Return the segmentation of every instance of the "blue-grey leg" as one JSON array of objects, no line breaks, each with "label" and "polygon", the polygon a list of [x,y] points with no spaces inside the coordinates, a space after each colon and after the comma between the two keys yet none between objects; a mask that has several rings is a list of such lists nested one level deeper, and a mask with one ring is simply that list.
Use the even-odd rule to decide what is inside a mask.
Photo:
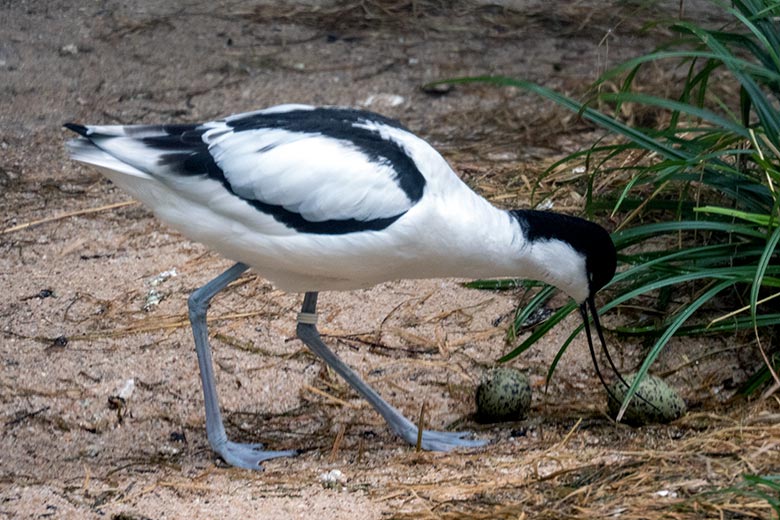
[{"label": "blue-grey leg", "polygon": [[[317,292],[307,292],[298,318],[297,335],[312,351],[324,361],[364,398],[368,401],[375,410],[384,418],[392,430],[406,441],[414,446],[417,442],[418,430],[416,425],[383,399],[334,353],[322,342],[316,326],[316,314]],[[423,430],[421,447],[426,450],[445,451],[460,447],[476,447],[486,445],[486,441],[465,438],[473,435],[469,432],[442,432]]]},{"label": "blue-grey leg", "polygon": [[262,444],[241,444],[228,440],[224,427],[221,415],[208,336],[206,317],[210,300],[231,282],[239,277],[249,267],[242,263],[237,263],[208,283],[194,292],[189,299],[189,316],[194,337],[205,401],[206,425],[207,434],[210,445],[228,464],[247,469],[262,469],[260,462],[273,458],[296,455],[298,451],[262,451]]}]

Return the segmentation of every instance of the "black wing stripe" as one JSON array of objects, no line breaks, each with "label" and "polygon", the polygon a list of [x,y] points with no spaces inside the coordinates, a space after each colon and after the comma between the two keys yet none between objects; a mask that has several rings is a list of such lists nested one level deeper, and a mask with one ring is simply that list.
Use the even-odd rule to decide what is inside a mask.
[{"label": "black wing stripe", "polygon": [[255,113],[228,121],[227,125],[237,132],[270,128],[302,133],[315,133],[326,137],[349,142],[367,156],[372,162],[389,164],[396,173],[395,181],[404,192],[412,203],[418,202],[422,197],[426,181],[413,160],[399,144],[394,141],[382,138],[375,132],[357,125],[374,122],[407,131],[399,122],[379,115],[352,109],[332,108],[316,108],[292,110],[281,112]]},{"label": "black wing stripe", "polygon": [[[269,204],[259,200],[244,197],[236,193],[209,151],[207,146],[202,140],[196,145],[188,144],[189,151],[175,151],[161,155],[158,164],[184,176],[195,176],[204,175],[221,183],[228,192],[260,211],[271,216],[277,221],[301,233],[336,235],[365,231],[379,231],[389,226],[402,216],[405,212],[393,216],[362,221],[354,219],[333,219],[321,221],[309,221],[300,214],[278,205]],[[149,146],[163,150],[170,149],[181,150],[183,141],[173,136],[145,138],[144,143]]]}]

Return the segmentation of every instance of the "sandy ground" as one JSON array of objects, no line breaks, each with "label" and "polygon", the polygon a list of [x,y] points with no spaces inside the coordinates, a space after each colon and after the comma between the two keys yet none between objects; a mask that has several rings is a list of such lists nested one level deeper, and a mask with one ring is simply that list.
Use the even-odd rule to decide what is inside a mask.
[{"label": "sandy ground", "polygon": [[[455,453],[417,453],[390,434],[379,417],[294,339],[294,319],[301,295],[281,293],[251,272],[216,299],[211,309],[211,332],[222,402],[230,437],[263,442],[273,449],[302,448],[300,457],[267,461],[264,473],[226,468],[210,450],[205,437],[202,398],[186,311],[186,296],[231,264],[168,229],[96,173],[65,158],[63,122],[120,123],[196,121],[285,102],[359,106],[394,116],[438,146],[470,183],[504,205],[529,203],[501,197],[493,170],[521,177],[540,170],[537,164],[587,141],[593,130],[523,94],[493,87],[459,87],[445,93],[428,94],[419,87],[431,80],[470,74],[499,73],[541,82],[565,90],[581,88],[608,64],[651,48],[653,40],[638,33],[636,18],[650,15],[628,5],[596,8],[577,2],[503,2],[506,7],[468,2],[314,2],[266,3],[189,1],[108,2],[0,2],[0,390],[0,518],[154,519],[173,518],[375,518],[540,517],[567,494],[558,492],[558,476],[578,467],[606,467],[629,458],[636,445],[674,451],[674,442],[696,435],[697,427],[674,425],[636,430],[611,424],[604,414],[605,403],[581,337],[572,344],[546,397],[541,394],[546,368],[575,323],[569,321],[513,363],[530,374],[536,390],[531,418],[521,423],[482,426],[473,422],[473,393],[482,373],[508,348],[503,341],[507,321],[522,294],[470,291],[454,280],[387,283],[369,290],[321,295],[321,329],[337,352],[408,416],[415,418],[424,402],[429,424],[440,429],[455,424],[493,442],[486,448]],[[716,365],[688,365],[671,379],[696,410],[711,406],[735,387],[744,360],[735,355]],[[658,363],[661,371],[687,364],[689,354],[725,347],[708,342],[674,344]],[[625,367],[637,360],[643,345],[613,341]],[[694,491],[707,486],[684,474],[688,488],[660,480],[656,488]],[[344,478],[332,488],[323,484],[320,474],[339,469]],[[577,210],[577,192],[559,197],[558,208]],[[676,505],[676,492],[657,496],[660,509]],[[666,1],[652,8],[674,16],[678,3]],[[508,125],[518,128],[510,140],[495,130]],[[152,289],[163,297],[157,305],[146,306]],[[642,516],[629,500],[622,511]]]}]

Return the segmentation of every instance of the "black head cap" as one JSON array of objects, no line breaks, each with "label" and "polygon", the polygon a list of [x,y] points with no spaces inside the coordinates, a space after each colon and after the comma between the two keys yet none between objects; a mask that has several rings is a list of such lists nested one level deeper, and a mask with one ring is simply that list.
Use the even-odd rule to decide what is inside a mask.
[{"label": "black head cap", "polygon": [[612,280],[616,270],[616,250],[609,234],[604,228],[597,224],[581,218],[551,212],[531,210],[518,210],[511,212],[519,222],[526,236],[530,240],[556,239],[566,242],[585,257],[591,296]]}]

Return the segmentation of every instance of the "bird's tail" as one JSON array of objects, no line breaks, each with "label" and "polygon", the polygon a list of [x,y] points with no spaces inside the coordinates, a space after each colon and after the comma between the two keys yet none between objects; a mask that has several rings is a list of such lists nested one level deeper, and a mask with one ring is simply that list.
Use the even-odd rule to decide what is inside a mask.
[{"label": "bird's tail", "polygon": [[101,127],[89,127],[73,123],[67,123],[63,126],[82,136],[67,142],[67,148],[71,159],[98,167],[105,172],[116,172],[121,174],[144,178],[150,178],[148,174],[108,153],[100,148],[93,140],[92,136],[96,135],[95,128]]}]

